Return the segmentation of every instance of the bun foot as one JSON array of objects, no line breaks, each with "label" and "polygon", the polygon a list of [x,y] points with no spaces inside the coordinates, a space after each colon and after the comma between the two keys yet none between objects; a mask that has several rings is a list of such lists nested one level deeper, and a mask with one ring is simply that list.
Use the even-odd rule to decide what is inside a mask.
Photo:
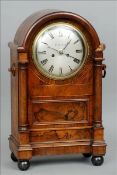
[{"label": "bun foot", "polygon": [[19,160],[18,163],[18,168],[23,171],[28,170],[30,166],[30,162],[27,160]]},{"label": "bun foot", "polygon": [[103,164],[104,160],[103,156],[92,156],[91,160],[93,165],[95,166],[99,166]]},{"label": "bun foot", "polygon": [[15,162],[17,162],[18,161],[13,152],[11,154],[11,159]]},{"label": "bun foot", "polygon": [[83,155],[86,159],[87,158],[91,157],[91,154],[89,153],[83,153]]}]

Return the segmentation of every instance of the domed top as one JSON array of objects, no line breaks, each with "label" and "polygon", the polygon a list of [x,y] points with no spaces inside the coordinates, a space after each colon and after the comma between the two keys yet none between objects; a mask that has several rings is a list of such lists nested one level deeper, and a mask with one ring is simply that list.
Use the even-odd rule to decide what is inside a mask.
[{"label": "domed top", "polygon": [[93,47],[96,49],[100,44],[100,42],[97,34],[95,30],[92,26],[87,20],[80,16],[74,13],[70,12],[55,10],[42,10],[33,14],[26,19],[19,27],[16,33],[14,40],[14,44],[15,44],[19,47],[24,49],[25,51],[29,45],[31,38],[32,40],[31,36],[33,36],[36,32],[39,27],[42,26],[48,22],[51,22],[53,20],[58,20],[56,19],[63,20],[65,19],[70,20],[74,21],[79,24],[80,23],[84,29],[84,30],[88,31],[92,39],[93,43]]}]

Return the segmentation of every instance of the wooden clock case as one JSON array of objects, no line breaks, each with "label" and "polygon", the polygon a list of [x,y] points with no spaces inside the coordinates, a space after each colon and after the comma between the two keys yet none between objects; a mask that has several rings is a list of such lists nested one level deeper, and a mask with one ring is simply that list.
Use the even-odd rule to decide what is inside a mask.
[{"label": "wooden clock case", "polygon": [[[86,157],[90,157],[92,154],[92,163],[95,165],[101,165],[103,162],[103,157],[106,151],[106,145],[104,139],[104,129],[102,123],[102,77],[104,77],[106,72],[105,70],[106,66],[102,64],[104,45],[100,43],[97,33],[88,21],[78,15],[68,12],[53,10],[45,10],[36,13],[27,18],[20,26],[15,35],[14,41],[9,43],[11,58],[11,66],[9,70],[11,73],[11,134],[9,138],[9,142],[12,160],[17,161],[18,159],[18,167],[22,170],[28,169],[30,164],[29,161],[33,156],[69,154],[76,154],[81,153]],[[48,78],[41,74],[34,64],[32,58],[32,46],[34,39],[40,30],[46,25],[58,21],[69,22],[79,27],[82,32],[87,39],[89,52],[84,65],[80,71],[73,77],[63,80],[53,80]]]}]

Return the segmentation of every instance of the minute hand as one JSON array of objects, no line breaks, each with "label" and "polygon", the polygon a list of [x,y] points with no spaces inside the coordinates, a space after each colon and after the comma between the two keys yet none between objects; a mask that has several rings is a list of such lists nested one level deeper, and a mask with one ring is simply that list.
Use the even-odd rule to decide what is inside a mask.
[{"label": "minute hand", "polygon": [[66,49],[66,47],[70,44],[71,40],[68,42],[67,43],[63,49],[62,50],[62,51]]}]

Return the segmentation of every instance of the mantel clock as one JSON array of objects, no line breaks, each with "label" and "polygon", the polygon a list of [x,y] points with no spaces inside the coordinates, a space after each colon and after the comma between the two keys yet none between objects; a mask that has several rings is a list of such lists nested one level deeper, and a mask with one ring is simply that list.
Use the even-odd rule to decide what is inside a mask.
[{"label": "mantel clock", "polygon": [[17,31],[13,42],[9,43],[11,58],[11,66],[9,70],[11,73],[11,134],[9,138],[9,142],[12,160],[17,161],[19,169],[24,170],[28,169],[30,165],[30,160],[33,156],[69,154],[75,154],[82,153],[84,157],[88,157],[92,156],[91,160],[94,165],[101,165],[106,151],[106,145],[104,139],[104,129],[102,123],[102,77],[105,77],[106,67],[103,63],[102,65],[104,45],[100,43],[99,38],[95,30],[87,20],[76,14],[69,12],[53,10],[43,10],[28,17],[20,26]]}]

